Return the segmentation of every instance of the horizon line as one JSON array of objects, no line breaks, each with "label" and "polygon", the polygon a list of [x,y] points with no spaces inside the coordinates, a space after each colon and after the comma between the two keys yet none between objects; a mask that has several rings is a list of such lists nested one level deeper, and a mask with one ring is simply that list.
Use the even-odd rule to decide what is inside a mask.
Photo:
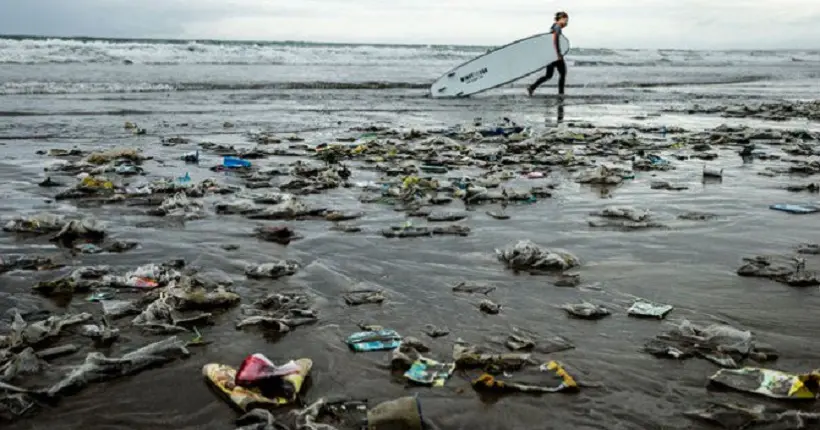
[{"label": "horizon line", "polygon": [[[311,40],[289,40],[285,39],[275,40],[243,39],[218,39],[196,38],[172,38],[150,37],[112,37],[75,35],[69,36],[59,35],[9,34],[0,33],[0,39],[59,39],[64,40],[68,39],[98,41],[144,42],[224,42],[242,44],[296,44],[342,46],[385,46],[418,47],[422,46],[443,47],[464,47],[487,48],[497,47],[502,45],[463,44],[453,43],[402,43],[380,42],[331,42]],[[781,48],[756,49],[746,48],[734,48],[708,49],[704,48],[698,49],[670,48],[593,48],[577,47],[576,49],[639,50],[699,51],[747,51],[751,52],[756,51],[764,52],[769,51],[818,51],[820,48],[789,49]]]}]

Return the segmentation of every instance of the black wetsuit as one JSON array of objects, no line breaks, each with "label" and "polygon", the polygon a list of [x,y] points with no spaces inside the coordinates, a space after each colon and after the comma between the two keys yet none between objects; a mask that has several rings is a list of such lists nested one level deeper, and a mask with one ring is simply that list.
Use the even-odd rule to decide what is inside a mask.
[{"label": "black wetsuit", "polygon": [[[531,93],[533,91],[539,86],[552,78],[556,69],[559,74],[558,90],[559,94],[564,94],[564,90],[567,70],[562,54],[559,59],[549,64],[547,67],[545,75],[541,77],[529,87]],[[554,35],[554,48],[558,54],[561,52],[559,43],[562,32],[562,27],[556,22],[552,27],[552,31]]]}]

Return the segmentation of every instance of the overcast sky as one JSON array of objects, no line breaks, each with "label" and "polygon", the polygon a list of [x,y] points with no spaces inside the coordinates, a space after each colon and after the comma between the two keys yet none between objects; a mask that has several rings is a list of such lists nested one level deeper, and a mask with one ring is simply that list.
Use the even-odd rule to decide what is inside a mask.
[{"label": "overcast sky", "polygon": [[566,10],[570,15],[570,24],[565,33],[576,47],[639,48],[802,48],[820,48],[820,0],[420,0],[0,0],[0,34],[27,34],[68,36],[278,40],[298,40],[340,42],[428,43],[496,45],[548,29],[556,10]]}]

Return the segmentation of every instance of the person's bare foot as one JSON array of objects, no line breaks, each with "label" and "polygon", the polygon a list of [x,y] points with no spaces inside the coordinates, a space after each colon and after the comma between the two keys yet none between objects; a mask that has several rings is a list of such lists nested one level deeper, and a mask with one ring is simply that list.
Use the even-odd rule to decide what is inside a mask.
[{"label": "person's bare foot", "polygon": [[535,89],[531,87],[527,87],[527,92],[529,97],[532,97],[534,90]]}]

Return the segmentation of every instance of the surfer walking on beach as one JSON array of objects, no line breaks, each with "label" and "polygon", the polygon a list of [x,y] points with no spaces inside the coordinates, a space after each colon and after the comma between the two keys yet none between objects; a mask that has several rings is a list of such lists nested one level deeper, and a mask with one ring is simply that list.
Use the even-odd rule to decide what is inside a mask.
[{"label": "surfer walking on beach", "polygon": [[552,78],[556,69],[559,74],[558,90],[559,96],[564,94],[565,79],[567,71],[566,66],[560,46],[560,38],[562,31],[568,24],[568,13],[561,11],[556,13],[555,17],[555,21],[551,28],[553,36],[553,45],[558,59],[547,65],[546,74],[540,77],[531,85],[527,89],[529,96],[532,96],[533,92],[542,84]]}]

